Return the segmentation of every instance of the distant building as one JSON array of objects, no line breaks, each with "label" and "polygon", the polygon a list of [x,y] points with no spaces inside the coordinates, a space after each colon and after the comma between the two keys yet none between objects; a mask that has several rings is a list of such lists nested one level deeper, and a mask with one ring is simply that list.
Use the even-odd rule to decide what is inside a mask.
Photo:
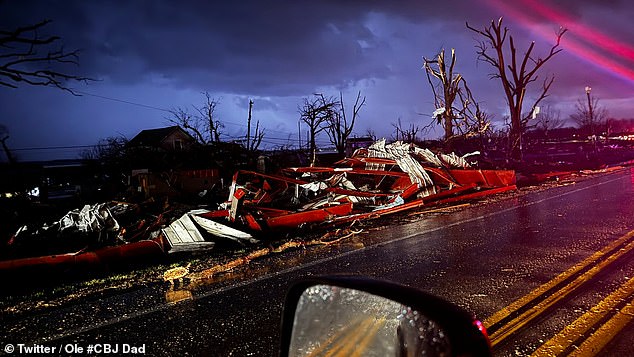
[{"label": "distant building", "polygon": [[212,162],[205,154],[207,147],[199,145],[193,137],[179,126],[143,130],[128,142],[127,147],[136,153],[131,169],[130,186],[132,190],[146,198],[154,196],[178,196],[198,194],[212,190],[220,181],[220,174],[216,163]]},{"label": "distant building", "polygon": [[180,151],[187,150],[196,143],[196,140],[188,133],[179,126],[171,126],[169,127],[143,130],[128,142],[128,147],[138,147],[160,149],[171,151]]}]

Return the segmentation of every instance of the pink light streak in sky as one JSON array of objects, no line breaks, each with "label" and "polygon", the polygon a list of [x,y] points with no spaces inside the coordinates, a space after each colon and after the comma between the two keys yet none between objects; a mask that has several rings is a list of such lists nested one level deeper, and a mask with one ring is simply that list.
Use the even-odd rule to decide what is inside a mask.
[{"label": "pink light streak in sky", "polygon": [[487,0],[493,8],[501,10],[501,13],[511,18],[537,34],[552,43],[556,39],[554,31],[548,31],[542,26],[535,26],[536,23],[550,22],[555,26],[561,26],[568,29],[561,41],[561,47],[591,65],[608,72],[619,78],[627,80],[630,84],[634,84],[634,48],[615,40],[609,36],[602,33],[598,30],[582,24],[560,11],[554,8],[534,0],[519,0],[513,3],[502,0]]}]

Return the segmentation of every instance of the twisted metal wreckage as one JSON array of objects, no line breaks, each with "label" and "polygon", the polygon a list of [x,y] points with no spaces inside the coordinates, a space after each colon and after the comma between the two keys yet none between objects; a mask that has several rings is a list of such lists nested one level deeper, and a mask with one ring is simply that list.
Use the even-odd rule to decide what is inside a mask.
[{"label": "twisted metal wreckage", "polygon": [[[280,174],[272,175],[249,171],[239,171],[234,174],[228,199],[215,211],[201,209],[189,211],[177,219],[169,220],[162,214],[152,223],[121,228],[115,219],[117,215],[101,205],[94,207],[95,213],[85,207],[78,216],[77,226],[87,230],[91,228],[107,229],[109,235],[116,234],[128,243],[87,251],[38,257],[0,261],[0,272],[41,267],[55,267],[60,269],[101,266],[123,261],[133,261],[138,258],[184,251],[211,249],[218,239],[228,239],[242,243],[256,243],[261,239],[266,239],[268,233],[290,232],[310,228],[327,228],[427,206],[471,199],[515,189],[516,178],[514,170],[481,170],[475,168],[466,160],[477,152],[463,156],[438,154],[409,143],[396,142],[389,145],[382,139],[366,149],[359,149],[350,157],[337,162],[331,167],[298,167],[283,169]],[[68,215],[63,219],[65,228],[69,226]],[[90,223],[79,224],[86,219],[84,214],[88,215]],[[100,220],[104,220],[104,224],[95,224]]]},{"label": "twisted metal wreckage", "polygon": [[420,148],[413,144],[398,142],[387,144],[384,139],[365,149],[358,149],[353,156],[339,161],[332,167],[299,167],[283,169],[281,175],[270,175],[249,171],[239,171],[234,175],[228,199],[218,211],[199,214],[203,219],[212,219],[219,228],[218,233],[235,240],[254,239],[263,233],[274,231],[290,231],[307,227],[330,227],[357,220],[364,220],[429,205],[469,199],[515,189],[515,172],[510,170],[481,170],[473,168],[466,158],[479,153],[473,153],[460,157],[456,155],[435,154],[429,150]]}]

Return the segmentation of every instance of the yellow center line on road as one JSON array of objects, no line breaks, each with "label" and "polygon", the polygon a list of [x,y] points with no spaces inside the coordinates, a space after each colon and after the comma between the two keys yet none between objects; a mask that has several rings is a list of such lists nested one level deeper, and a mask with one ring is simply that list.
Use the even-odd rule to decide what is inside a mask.
[{"label": "yellow center line on road", "polygon": [[340,357],[348,357],[361,346],[366,346],[364,344],[368,337],[373,337],[380,326],[377,320],[372,317],[367,317],[361,325],[356,327],[347,334],[350,336],[339,340],[338,345],[335,345],[336,349],[333,353],[329,351],[325,356]]},{"label": "yellow center line on road", "polygon": [[542,313],[548,308],[569,294],[608,265],[618,258],[634,248],[634,242],[628,243],[625,247],[614,252],[599,263],[596,262],[605,256],[619,246],[625,243],[634,236],[634,230],[629,232],[604,248],[574,266],[547,283],[539,287],[510,305],[502,309],[484,321],[485,326],[489,327],[501,321],[521,308],[538,299],[548,291],[557,286],[577,273],[593,264],[597,264],[554,293],[545,298],[540,302],[517,316],[493,332],[490,336],[492,346],[494,346]]},{"label": "yellow center line on road", "polygon": [[[364,355],[370,343],[375,338],[377,333],[381,328],[385,326],[387,320],[384,318],[380,318],[375,320],[371,328],[366,335],[355,348],[353,353],[348,356],[353,357],[360,357]],[[347,357],[346,355],[342,357]]]},{"label": "yellow center line on road", "polygon": [[338,349],[342,348],[342,343],[338,341],[347,340],[351,334],[360,326],[364,324],[369,322],[371,318],[367,316],[364,320],[360,317],[357,317],[350,323],[344,326],[340,329],[332,334],[328,339],[319,343],[318,347],[311,351],[308,356],[313,357],[319,356],[323,354],[327,354],[325,355],[336,353]]},{"label": "yellow center line on road", "polygon": [[[530,356],[555,356],[559,355],[565,351],[575,342],[578,337],[586,334],[607,316],[613,313],[617,306],[627,299],[631,298],[634,293],[634,278],[632,278],[583,315],[562,330],[538,349]],[[578,347],[570,356],[594,356],[630,321],[634,318],[634,299],[605,323]]]},{"label": "yellow center line on road", "polygon": [[621,331],[624,327],[634,319],[634,299],[629,304],[622,309],[589,338],[575,351],[570,355],[580,357],[591,356],[595,356],[604,348],[606,344],[614,338],[617,333]]}]

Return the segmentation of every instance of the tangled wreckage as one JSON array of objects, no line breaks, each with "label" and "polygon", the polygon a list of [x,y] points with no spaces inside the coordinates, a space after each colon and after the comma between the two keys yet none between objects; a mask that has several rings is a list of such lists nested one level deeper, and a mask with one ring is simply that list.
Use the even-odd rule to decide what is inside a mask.
[{"label": "tangled wreckage", "polygon": [[[244,244],[256,243],[261,240],[271,239],[281,233],[295,232],[305,229],[326,229],[357,221],[361,221],[427,206],[471,199],[515,189],[515,172],[508,170],[483,170],[475,168],[467,160],[476,153],[463,156],[439,154],[412,144],[399,142],[388,144],[382,139],[366,149],[359,149],[350,157],[337,162],[331,167],[301,167],[287,168],[275,175],[249,171],[239,171],[234,174],[228,198],[217,210],[192,210],[172,219],[162,214],[152,220],[140,220],[125,226],[117,222],[116,217],[124,213],[130,215],[130,209],[120,204],[109,207],[103,205],[87,206],[82,210],[66,216],[59,222],[55,229],[58,234],[69,227],[82,231],[97,231],[99,239],[110,237],[110,245],[93,250],[84,248],[78,252],[0,261],[0,272],[46,267],[65,269],[76,267],[107,266],[118,261],[184,251],[212,249],[216,241],[229,239]],[[29,231],[21,228],[11,240],[18,240]]]},{"label": "tangled wreckage", "polygon": [[353,156],[339,161],[332,167],[300,167],[283,169],[282,175],[269,175],[248,171],[239,171],[234,176],[228,200],[218,211],[204,215],[208,218],[223,219],[233,228],[240,227],[241,231],[257,234],[274,231],[284,231],[300,229],[306,227],[329,227],[357,220],[363,220],[430,205],[468,199],[515,189],[515,172],[506,170],[485,170],[473,169],[467,160],[468,155],[461,157],[454,155],[437,155],[427,149],[422,149],[414,145],[398,142],[387,145],[383,139],[366,149],[357,150]]}]

